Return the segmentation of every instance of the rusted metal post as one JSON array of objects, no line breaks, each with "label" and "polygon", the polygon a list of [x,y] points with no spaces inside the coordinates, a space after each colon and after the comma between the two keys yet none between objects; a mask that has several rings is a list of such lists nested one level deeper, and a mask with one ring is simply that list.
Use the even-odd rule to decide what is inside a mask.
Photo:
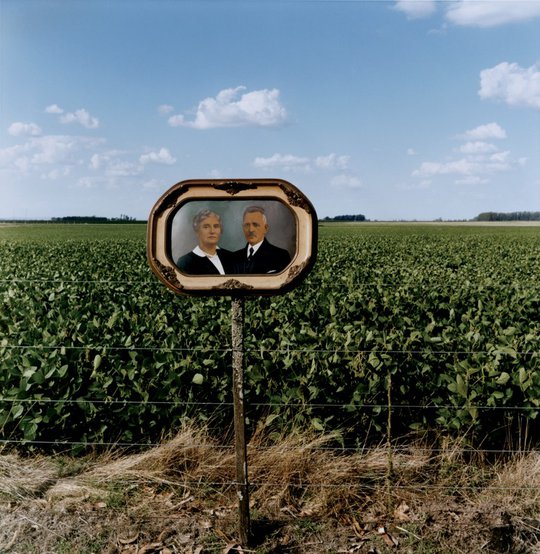
[{"label": "rusted metal post", "polygon": [[244,366],[244,298],[232,298],[232,347],[233,381],[234,422],[235,436],[237,493],[239,500],[239,531],[241,546],[248,546],[250,539],[249,491],[246,435],[243,374]]}]

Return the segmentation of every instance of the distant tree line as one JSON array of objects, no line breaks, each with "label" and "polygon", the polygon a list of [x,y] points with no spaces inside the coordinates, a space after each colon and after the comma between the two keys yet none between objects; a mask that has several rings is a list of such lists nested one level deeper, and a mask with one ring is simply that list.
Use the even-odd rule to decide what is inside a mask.
[{"label": "distant tree line", "polygon": [[95,224],[118,223],[135,223],[140,221],[133,217],[122,214],[117,218],[111,218],[96,216],[76,216],[54,217],[51,220],[52,222],[57,223],[84,223]]},{"label": "distant tree line", "polygon": [[533,212],[529,211],[520,211],[518,212],[510,212],[506,213],[496,212],[484,212],[479,214],[475,219],[477,221],[540,221],[540,212],[538,211]]},{"label": "distant tree line", "polygon": [[360,214],[355,214],[357,215],[339,215],[331,218],[327,216],[321,221],[330,221],[343,222],[362,221],[366,221],[366,219],[364,215]]}]

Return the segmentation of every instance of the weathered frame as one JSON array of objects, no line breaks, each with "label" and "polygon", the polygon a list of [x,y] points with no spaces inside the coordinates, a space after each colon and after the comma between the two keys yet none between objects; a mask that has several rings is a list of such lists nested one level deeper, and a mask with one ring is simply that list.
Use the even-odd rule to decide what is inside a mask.
[{"label": "weathered frame", "polygon": [[[236,180],[188,180],[177,183],[162,195],[151,210],[148,221],[147,242],[147,256],[150,267],[157,277],[170,289],[176,293],[197,296],[219,295],[224,296],[243,296],[280,294],[290,290],[299,284],[308,274],[316,260],[317,246],[317,216],[313,206],[300,190],[290,183],[281,179],[238,179]],[[248,200],[254,203],[258,200],[274,200],[285,204],[294,216],[295,224],[296,249],[289,265],[281,273],[263,274],[189,275],[180,270],[173,259],[171,252],[172,234],[171,230],[174,217],[185,204],[195,200],[225,200],[233,202],[239,200]]]}]

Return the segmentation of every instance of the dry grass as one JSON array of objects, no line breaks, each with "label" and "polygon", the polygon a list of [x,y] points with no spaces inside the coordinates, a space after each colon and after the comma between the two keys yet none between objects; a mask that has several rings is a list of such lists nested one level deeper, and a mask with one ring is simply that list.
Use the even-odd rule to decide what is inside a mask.
[{"label": "dry grass", "polygon": [[[317,553],[360,552],[462,553],[481,552],[540,553],[540,456],[538,452],[519,456],[506,463],[488,464],[479,457],[474,461],[456,446],[434,453],[420,444],[392,454],[391,462],[384,446],[361,453],[350,453],[327,448],[334,437],[296,434],[271,440],[259,432],[249,443],[249,469],[254,540],[249,550],[262,553],[279,552]],[[174,553],[228,552],[241,550],[236,543],[238,514],[234,483],[235,454],[232,448],[219,447],[203,429],[186,426],[175,438],[143,453],[127,455],[115,452],[84,458],[34,456],[30,458],[11,453],[0,454],[0,553],[114,553],[139,554],[151,552]]]}]

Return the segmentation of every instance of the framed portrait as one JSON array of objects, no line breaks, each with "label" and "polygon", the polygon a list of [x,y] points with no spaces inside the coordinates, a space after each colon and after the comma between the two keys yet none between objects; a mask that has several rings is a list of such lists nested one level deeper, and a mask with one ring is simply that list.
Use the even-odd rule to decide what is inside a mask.
[{"label": "framed portrait", "polygon": [[194,295],[222,295],[233,296],[278,294],[292,289],[304,279],[315,263],[317,247],[317,216],[313,206],[301,191],[289,182],[279,179],[254,179],[250,180],[187,180],[176,184],[161,196],[152,209],[148,221],[147,256],[151,269],[162,282],[176,293]]}]

